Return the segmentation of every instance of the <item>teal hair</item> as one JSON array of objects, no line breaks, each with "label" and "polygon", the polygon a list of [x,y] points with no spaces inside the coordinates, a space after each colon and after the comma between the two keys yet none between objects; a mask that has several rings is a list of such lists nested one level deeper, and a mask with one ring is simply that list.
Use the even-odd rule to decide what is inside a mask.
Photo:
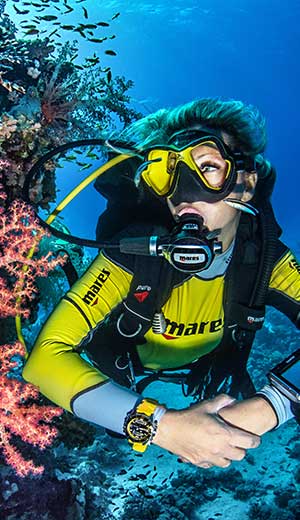
[{"label": "teal hair", "polygon": [[269,163],[261,155],[266,147],[266,126],[264,117],[255,106],[246,104],[241,101],[233,100],[224,101],[219,98],[204,98],[187,103],[174,108],[162,109],[139,120],[127,127],[120,136],[121,140],[129,141],[141,149],[166,143],[175,132],[198,125],[202,125],[221,130],[229,135],[233,140],[234,145],[246,154],[258,159],[258,173],[265,175],[269,169]]}]

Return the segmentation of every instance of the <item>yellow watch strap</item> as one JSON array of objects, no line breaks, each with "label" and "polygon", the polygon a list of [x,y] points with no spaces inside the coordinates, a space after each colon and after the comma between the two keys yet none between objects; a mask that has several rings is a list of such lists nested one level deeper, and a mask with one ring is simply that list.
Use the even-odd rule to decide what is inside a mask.
[{"label": "yellow watch strap", "polygon": [[145,414],[145,415],[150,417],[152,415],[159,404],[158,402],[153,399],[150,399],[146,398],[148,399],[143,399],[138,405],[136,408],[136,412]]}]

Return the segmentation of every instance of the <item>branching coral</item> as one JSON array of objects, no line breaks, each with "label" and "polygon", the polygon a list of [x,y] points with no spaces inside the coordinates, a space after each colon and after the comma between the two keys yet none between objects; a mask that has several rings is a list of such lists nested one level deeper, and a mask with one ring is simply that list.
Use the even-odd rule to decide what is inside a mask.
[{"label": "branching coral", "polygon": [[[1,293],[0,314],[1,318],[19,315],[26,317],[30,316],[29,302],[34,298],[37,291],[35,279],[40,276],[47,276],[52,269],[63,262],[63,258],[54,258],[51,251],[37,260],[27,253],[32,249],[36,249],[39,242],[44,233],[43,229],[37,225],[32,209],[22,201],[15,200],[6,212],[4,206],[0,207],[0,289]],[[39,394],[38,389],[19,380],[11,377],[11,373],[18,364],[14,357],[25,357],[24,345],[18,342],[13,345],[0,345],[0,450],[8,464],[12,466],[21,477],[31,472],[37,474],[43,471],[42,466],[37,466],[30,460],[26,461],[13,442],[14,436],[18,436],[25,442],[43,449],[50,444],[57,433],[56,429],[50,424],[54,417],[60,415],[62,411],[56,407],[46,406],[40,406],[37,401]],[[0,199],[3,205],[6,200],[6,196],[0,183]]]},{"label": "branching coral", "polygon": [[5,213],[3,209],[0,215],[0,269],[1,273],[0,280],[1,299],[0,310],[0,317],[4,318],[9,316],[13,316],[19,313],[24,317],[28,317],[30,313],[28,306],[29,301],[33,299],[37,291],[34,281],[36,277],[45,276],[58,265],[62,265],[64,258],[53,258],[51,251],[39,259],[28,257],[28,253],[31,247],[36,247],[40,239],[45,233],[43,229],[38,225],[34,217],[33,210],[23,202],[16,200]]},{"label": "branching coral", "polygon": [[13,345],[0,345],[0,450],[7,463],[15,469],[16,473],[20,476],[25,476],[30,473],[39,474],[43,472],[43,466],[38,466],[31,460],[25,460],[23,456],[14,443],[14,436],[21,438],[24,442],[43,449],[50,445],[57,434],[57,429],[51,423],[55,417],[61,416],[62,410],[56,407],[50,406],[43,406],[38,403],[39,393],[37,388],[30,384],[26,384],[14,378],[8,376],[11,372],[18,364],[16,356],[23,357],[25,353],[23,345],[18,342]]}]

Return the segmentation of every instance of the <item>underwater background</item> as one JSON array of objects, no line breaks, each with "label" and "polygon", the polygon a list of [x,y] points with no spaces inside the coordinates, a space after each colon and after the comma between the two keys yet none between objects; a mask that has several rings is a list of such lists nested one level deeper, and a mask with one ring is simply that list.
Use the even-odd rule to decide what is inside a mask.
[{"label": "underwater background", "polygon": [[[277,219],[283,230],[283,239],[299,257],[300,249],[299,177],[297,152],[299,148],[299,116],[300,40],[299,36],[300,0],[260,0],[173,0],[149,2],[136,1],[54,0],[0,0],[1,27],[0,52],[0,141],[1,147],[0,168],[8,199],[13,200],[20,195],[26,172],[36,159],[63,142],[100,135],[103,130],[118,129],[140,115],[202,97],[234,98],[256,105],[266,117],[268,132],[267,158],[275,165],[278,176],[272,200]],[[178,463],[175,457],[153,446],[142,456],[133,453],[124,442],[109,437],[102,431],[65,415],[58,420],[59,435],[52,446],[41,452],[19,440],[16,444],[24,454],[45,467],[43,475],[19,477],[3,457],[0,461],[0,519],[66,519],[70,520],[141,519],[241,520],[246,519],[296,520],[300,518],[300,451],[299,428],[293,420],[264,437],[261,446],[248,454],[242,463],[233,463],[228,470],[204,470]],[[258,333],[250,360],[250,370],[258,388],[264,384],[266,371],[299,347],[299,334],[284,316],[270,309],[263,330]],[[30,189],[31,199],[43,217],[54,209],[59,200],[91,172],[97,163],[91,153],[81,162],[71,152],[59,169],[49,165],[50,180]],[[76,197],[62,213],[59,223],[76,235],[93,239],[98,216],[106,203],[91,185]],[[55,271],[53,277],[37,280],[41,296],[39,302],[33,302],[33,315],[24,325],[24,336],[30,348],[41,325],[67,286],[62,273]],[[68,246],[70,254],[79,271],[84,271],[96,251]],[[187,406],[180,390],[171,385],[168,404],[175,407]],[[157,382],[151,386],[148,394],[166,401],[166,388]],[[55,247],[55,239],[49,238],[41,243],[41,254]],[[4,121],[11,130],[4,132]]]}]

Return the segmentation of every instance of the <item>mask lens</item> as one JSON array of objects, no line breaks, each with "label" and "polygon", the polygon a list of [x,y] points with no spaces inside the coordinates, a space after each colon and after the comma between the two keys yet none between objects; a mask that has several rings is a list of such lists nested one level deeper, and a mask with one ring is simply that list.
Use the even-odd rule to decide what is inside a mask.
[{"label": "mask lens", "polygon": [[218,190],[222,188],[230,173],[231,169],[231,162],[223,157],[215,145],[210,145],[206,144],[200,144],[194,147],[190,151],[190,158],[197,172],[201,179],[207,187]]}]

